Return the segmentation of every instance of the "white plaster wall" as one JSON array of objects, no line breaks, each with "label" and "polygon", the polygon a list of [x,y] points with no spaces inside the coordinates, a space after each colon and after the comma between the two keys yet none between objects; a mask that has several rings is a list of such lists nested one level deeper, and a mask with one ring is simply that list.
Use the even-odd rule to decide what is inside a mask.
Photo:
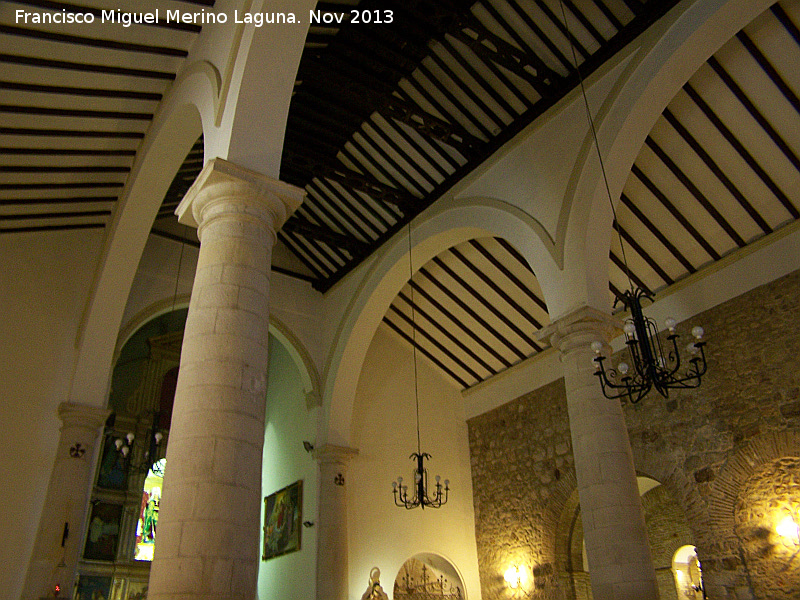
[{"label": "white plaster wall", "polygon": [[[271,335],[270,346],[265,437],[264,441],[262,483],[262,496],[266,496],[298,480],[303,480],[303,520],[317,522],[318,470],[316,461],[303,448],[304,439],[313,442],[316,429],[316,409],[307,409],[300,374],[288,351]],[[301,527],[301,550],[261,562],[258,577],[258,600],[301,600],[315,597],[316,544],[316,527]],[[263,533],[264,516],[262,503],[260,528]]]},{"label": "white plaster wall", "polygon": [[458,390],[441,378],[421,356],[418,361],[422,451],[432,454],[432,459],[426,463],[431,481],[438,474],[450,480],[451,494],[447,504],[437,510],[407,509],[395,507],[390,484],[399,475],[411,481],[414,464],[408,456],[417,449],[414,403],[414,378],[411,349],[382,324],[373,338],[361,373],[355,401],[352,440],[359,453],[349,465],[347,478],[349,543],[350,599],[357,600],[367,587],[369,572],[374,565],[381,569],[381,583],[391,598],[394,579],[402,565],[409,558],[420,553],[433,553],[444,557],[455,565],[466,587],[466,599],[476,600],[481,597],[474,529],[474,518],[468,440],[462,399]]},{"label": "white plaster wall", "polygon": [[[122,331],[130,330],[131,335],[145,321],[156,316],[150,310],[157,301],[166,301],[162,308],[164,313],[171,310],[171,303],[176,291],[176,277],[178,296],[184,298],[190,294],[196,270],[199,248],[150,234],[137,269],[122,319]],[[118,340],[118,348],[127,340]]]},{"label": "white plaster wall", "polygon": [[21,593],[51,472],[61,424],[56,413],[59,403],[67,400],[76,355],[75,342],[81,314],[86,302],[102,239],[102,232],[83,231],[0,235],[0,395],[2,406],[0,413],[0,455],[4,456],[0,470],[0,478],[6,491],[2,531],[5,543],[0,546],[0,586],[4,598],[18,598]]}]

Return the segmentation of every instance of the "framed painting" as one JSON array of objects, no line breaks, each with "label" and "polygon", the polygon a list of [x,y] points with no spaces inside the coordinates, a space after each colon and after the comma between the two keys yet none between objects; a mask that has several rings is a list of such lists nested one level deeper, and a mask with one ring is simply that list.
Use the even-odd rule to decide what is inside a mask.
[{"label": "framed painting", "polygon": [[262,561],[285,554],[299,550],[301,545],[302,499],[302,479],[264,498],[265,509],[264,520],[264,535]]},{"label": "framed painting", "polygon": [[128,584],[128,589],[127,591],[126,600],[147,600],[149,580],[130,580]]},{"label": "framed painting", "polygon": [[83,557],[88,560],[115,561],[120,529],[120,523],[123,509],[123,505],[104,502],[97,502],[92,505]]},{"label": "framed painting", "polygon": [[112,580],[111,576],[103,576],[85,575],[81,574],[79,578],[76,593],[76,600],[107,600],[110,596]]},{"label": "framed painting", "polygon": [[123,490],[127,489],[127,470],[125,457],[116,448],[114,443],[115,437],[112,431],[105,436],[102,454],[98,471],[97,486],[106,489]]}]

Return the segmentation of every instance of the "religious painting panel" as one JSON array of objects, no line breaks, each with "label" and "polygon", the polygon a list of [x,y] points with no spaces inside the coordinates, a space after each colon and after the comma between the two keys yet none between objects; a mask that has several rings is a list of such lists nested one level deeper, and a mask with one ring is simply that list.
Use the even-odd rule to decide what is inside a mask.
[{"label": "religious painting panel", "polygon": [[264,542],[262,560],[266,560],[281,555],[299,550],[301,541],[302,499],[302,479],[270,495],[265,497]]}]

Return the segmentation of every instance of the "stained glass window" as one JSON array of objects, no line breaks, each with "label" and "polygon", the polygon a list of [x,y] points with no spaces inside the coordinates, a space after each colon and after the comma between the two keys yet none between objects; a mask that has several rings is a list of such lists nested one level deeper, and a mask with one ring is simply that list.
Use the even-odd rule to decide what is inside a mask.
[{"label": "stained glass window", "polygon": [[137,525],[134,560],[147,561],[152,561],[153,557],[162,487],[166,459],[162,458],[153,464],[145,479],[139,517]]}]

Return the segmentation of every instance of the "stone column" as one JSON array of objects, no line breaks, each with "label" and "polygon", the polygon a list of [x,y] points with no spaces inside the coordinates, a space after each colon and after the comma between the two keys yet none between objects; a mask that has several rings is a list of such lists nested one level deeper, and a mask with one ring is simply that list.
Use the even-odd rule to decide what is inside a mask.
[{"label": "stone column", "polygon": [[71,598],[78,559],[82,549],[80,545],[83,538],[86,509],[93,480],[97,444],[102,427],[110,414],[109,410],[82,404],[67,402],[59,405],[58,414],[62,422],[54,467],[51,476],[22,596],[23,600],[32,600],[46,597],[53,598],[56,585],[60,586],[60,597]]},{"label": "stone column", "polygon": [[610,400],[604,397],[594,371],[593,354],[590,343],[598,339],[607,343],[620,324],[613,318],[592,308],[584,307],[552,324],[539,333],[540,340],[549,338],[552,346],[560,350],[563,365],[570,426],[582,518],[593,596],[595,600],[653,600],[659,597],[645,525],[627,429],[619,400]]},{"label": "stone column", "polygon": [[327,445],[314,450],[314,456],[320,465],[320,477],[317,562],[317,589],[316,596],[317,600],[348,600],[349,575],[348,568],[348,540],[346,482],[346,470],[348,461],[359,452],[354,449],[332,445]]},{"label": "stone column", "polygon": [[168,449],[155,552],[148,597],[152,600],[253,600],[257,595],[257,575],[260,558],[261,463],[264,438],[271,257],[277,231],[302,201],[304,191],[217,158],[206,165],[176,211],[182,223],[197,225],[201,245],[185,330]]}]

